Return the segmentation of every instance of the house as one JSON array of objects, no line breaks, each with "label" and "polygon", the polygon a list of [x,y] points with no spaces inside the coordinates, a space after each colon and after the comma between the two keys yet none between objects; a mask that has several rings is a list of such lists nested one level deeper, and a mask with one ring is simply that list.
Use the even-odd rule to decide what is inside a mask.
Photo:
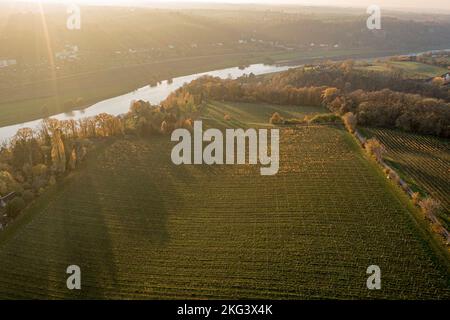
[{"label": "house", "polygon": [[12,192],[7,195],[3,197],[0,197],[0,208],[5,208],[8,202],[12,200],[15,197],[16,193],[14,192]]},{"label": "house", "polygon": [[55,55],[56,58],[62,60],[73,60],[78,59],[78,50],[79,52],[78,46],[74,45],[65,45],[64,50],[60,52],[56,52]]},{"label": "house", "polygon": [[447,83],[450,82],[450,72],[444,75],[443,76],[444,79]]},{"label": "house", "polygon": [[14,65],[18,64],[16,63],[18,62],[14,59],[0,59],[0,68],[3,68],[8,67]]}]

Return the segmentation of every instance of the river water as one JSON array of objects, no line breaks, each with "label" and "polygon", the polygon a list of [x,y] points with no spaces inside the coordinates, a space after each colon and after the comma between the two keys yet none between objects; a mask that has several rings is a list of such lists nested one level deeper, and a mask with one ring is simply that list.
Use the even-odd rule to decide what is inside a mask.
[{"label": "river water", "polygon": [[[129,93],[101,101],[90,106],[82,110],[77,110],[70,112],[53,115],[51,117],[59,120],[78,119],[86,117],[91,117],[103,113],[117,115],[126,113],[129,109],[131,102],[135,100],[141,100],[148,101],[152,104],[158,104],[166,98],[171,93],[185,84],[206,75],[223,78],[231,78],[235,79],[244,75],[248,75],[252,73],[255,75],[259,75],[283,71],[293,68],[293,66],[281,66],[258,64],[253,64],[244,69],[236,67],[189,75],[175,78],[170,82],[166,80],[161,82],[155,86],[146,86]],[[20,128],[38,128],[43,118],[32,121],[3,127],[0,128],[0,142],[7,141],[11,139]]]}]

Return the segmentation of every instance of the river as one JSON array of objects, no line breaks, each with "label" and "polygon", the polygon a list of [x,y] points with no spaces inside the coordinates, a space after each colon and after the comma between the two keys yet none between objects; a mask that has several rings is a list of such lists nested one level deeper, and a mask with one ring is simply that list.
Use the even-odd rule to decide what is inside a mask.
[{"label": "river", "polygon": [[[103,113],[118,115],[126,113],[129,109],[131,102],[137,100],[141,100],[148,101],[152,104],[158,104],[166,98],[171,93],[187,83],[206,75],[223,78],[231,78],[235,79],[242,76],[251,74],[258,75],[266,74],[288,70],[295,66],[281,66],[258,64],[254,64],[242,69],[235,67],[194,74],[175,78],[170,81],[166,80],[159,83],[155,86],[145,86],[134,91],[98,102],[84,109],[54,115],[50,117],[60,120],[77,119],[87,117],[91,117]],[[6,126],[0,128],[0,142],[9,141],[20,128],[38,128],[44,118],[18,124]]]}]

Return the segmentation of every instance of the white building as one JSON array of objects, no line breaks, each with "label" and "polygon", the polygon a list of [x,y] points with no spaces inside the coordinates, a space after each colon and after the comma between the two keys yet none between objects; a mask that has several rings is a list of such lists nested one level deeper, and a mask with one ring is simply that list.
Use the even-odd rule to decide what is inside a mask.
[{"label": "white building", "polygon": [[18,62],[14,59],[3,59],[1,60],[0,61],[0,68],[4,68],[10,66],[18,64],[16,63]]},{"label": "white building", "polygon": [[55,53],[55,57],[58,59],[63,60],[73,60],[78,59],[78,50],[79,52],[78,46],[74,45],[65,45],[64,50],[60,52]]}]

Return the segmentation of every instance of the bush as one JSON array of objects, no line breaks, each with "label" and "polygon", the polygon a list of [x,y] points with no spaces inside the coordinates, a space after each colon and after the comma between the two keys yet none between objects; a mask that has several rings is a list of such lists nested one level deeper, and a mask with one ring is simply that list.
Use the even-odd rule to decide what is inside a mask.
[{"label": "bush", "polygon": [[353,113],[349,112],[342,117],[344,122],[345,126],[350,133],[354,133],[356,129],[357,123],[357,119],[356,117]]},{"label": "bush", "polygon": [[34,179],[31,187],[36,191],[40,189],[41,188],[45,188],[47,185],[48,181],[49,180],[43,177],[39,177],[41,178],[36,178]]},{"label": "bush", "polygon": [[365,144],[365,148],[367,152],[371,155],[375,157],[376,160],[381,163],[383,159],[383,155],[385,154],[386,150],[382,144],[375,138],[370,138]]},{"label": "bush", "polygon": [[312,124],[331,123],[341,123],[342,121],[340,117],[332,113],[329,113],[325,114],[320,114],[315,116],[308,121]]},{"label": "bush", "polygon": [[161,133],[165,134],[168,133],[168,127],[169,127],[166,121],[162,121],[160,129]]},{"label": "bush", "polygon": [[433,223],[431,227],[433,232],[441,236],[444,236],[445,234],[445,229],[439,224]]},{"label": "bush", "polygon": [[269,123],[270,121],[270,125],[271,124],[277,125],[282,124],[284,123],[284,119],[282,118],[278,112],[275,112],[271,117]]},{"label": "bush", "polygon": [[442,209],[442,207],[440,203],[436,200],[432,198],[429,197],[425,199],[420,201],[419,204],[420,208],[421,208],[424,215],[429,218],[432,216],[436,216],[439,215],[439,214]]},{"label": "bush", "polygon": [[438,86],[443,86],[445,84],[445,80],[441,77],[435,77],[434,79],[433,77],[432,84],[434,85],[440,87]]},{"label": "bush", "polygon": [[189,130],[193,129],[193,123],[194,121],[190,118],[183,120],[183,124],[182,127]]},{"label": "bush", "polygon": [[394,171],[390,171],[389,176],[388,174],[389,178],[390,179],[397,183],[397,185],[400,181],[400,178],[396,172]]},{"label": "bush", "polygon": [[14,178],[10,172],[6,171],[0,171],[0,194],[7,194],[14,191],[21,191],[21,187],[19,183]]},{"label": "bush", "polygon": [[418,204],[419,206],[420,198],[420,194],[418,192],[414,192],[416,193],[413,193],[412,197],[411,197],[413,204],[417,206]]},{"label": "bush", "polygon": [[25,202],[27,203],[31,202],[34,198],[34,193],[32,192],[33,191],[28,190],[24,191],[24,192],[22,196]]},{"label": "bush", "polygon": [[55,185],[56,183],[56,179],[54,175],[52,175],[49,179],[48,185],[49,184],[51,186]]},{"label": "bush", "polygon": [[26,204],[23,198],[19,197],[16,197],[8,203],[6,208],[8,216],[11,218],[16,218],[24,208],[25,208]]},{"label": "bush", "polygon": [[43,164],[40,164],[33,166],[31,170],[32,172],[33,177],[38,177],[46,175],[48,170],[47,166]]},{"label": "bush", "polygon": [[304,124],[307,122],[301,119],[287,119],[289,120],[284,120],[284,124],[289,125],[295,125]]}]

